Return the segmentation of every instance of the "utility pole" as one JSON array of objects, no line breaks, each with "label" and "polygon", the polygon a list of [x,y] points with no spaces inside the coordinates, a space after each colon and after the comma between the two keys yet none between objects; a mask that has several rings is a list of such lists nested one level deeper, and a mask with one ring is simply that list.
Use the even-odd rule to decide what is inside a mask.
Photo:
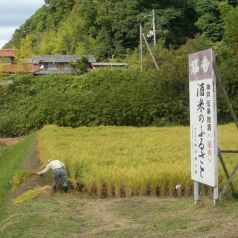
[{"label": "utility pole", "polygon": [[154,42],[154,46],[156,46],[156,33],[155,20],[155,12],[153,8],[152,13],[152,22],[153,28]]},{"label": "utility pole", "polygon": [[143,31],[142,33],[142,25],[140,22],[140,56],[141,70],[142,73],[143,69],[143,48],[142,35]]},{"label": "utility pole", "polygon": [[113,54],[110,59],[111,65],[111,70],[112,68],[112,63],[114,56]]},{"label": "utility pole", "polygon": [[159,70],[159,67],[156,61],[150,48],[148,43],[144,34],[142,32],[142,35],[146,44],[147,47],[151,56],[157,70]]},{"label": "utility pole", "polygon": [[[150,48],[145,36],[143,32],[142,23],[140,23],[140,64],[141,62],[140,67],[142,72],[143,70],[143,38],[145,42],[151,56],[157,70],[159,70],[159,67],[156,61]],[[156,46],[156,34],[155,17],[155,12],[153,8],[152,13],[152,15],[143,16],[146,17],[152,17],[153,34],[154,42],[154,46]]]}]

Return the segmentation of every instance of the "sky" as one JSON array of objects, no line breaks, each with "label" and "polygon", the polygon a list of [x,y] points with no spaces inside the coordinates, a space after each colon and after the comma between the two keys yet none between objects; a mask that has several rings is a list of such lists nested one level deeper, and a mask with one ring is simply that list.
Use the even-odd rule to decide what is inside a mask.
[{"label": "sky", "polygon": [[30,16],[34,14],[36,10],[40,8],[44,3],[44,0],[0,0],[0,48],[11,39],[12,35],[19,26],[23,24]]}]

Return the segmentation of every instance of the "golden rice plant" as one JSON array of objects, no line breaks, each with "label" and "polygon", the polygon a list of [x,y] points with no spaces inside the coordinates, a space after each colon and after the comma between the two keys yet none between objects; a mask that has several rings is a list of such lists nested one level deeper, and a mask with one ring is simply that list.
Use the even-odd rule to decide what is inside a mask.
[{"label": "golden rice plant", "polygon": [[38,187],[27,191],[21,194],[15,198],[13,200],[13,204],[15,205],[23,203],[31,200],[37,197],[41,194],[46,194],[51,193],[51,188],[50,186],[47,186],[43,187]]},{"label": "golden rice plant", "polygon": [[[140,128],[130,127],[103,127],[105,126],[94,127],[66,128],[50,125],[44,127],[39,134],[39,146],[40,158],[44,164],[50,159],[58,159],[64,162],[66,165],[69,180],[75,189],[78,185],[82,185],[85,192],[102,196],[114,196],[118,197],[122,196],[143,195],[174,195],[179,196],[191,194],[193,184],[190,173],[190,144],[189,127],[165,127],[161,128],[155,127]],[[222,149],[233,150],[238,149],[238,140],[236,127],[232,124],[219,126],[219,142]],[[225,159],[229,172],[233,169],[236,164],[236,155],[225,155]],[[219,179],[221,184],[224,184],[225,176],[219,164]],[[234,182],[238,189],[238,177]]]}]

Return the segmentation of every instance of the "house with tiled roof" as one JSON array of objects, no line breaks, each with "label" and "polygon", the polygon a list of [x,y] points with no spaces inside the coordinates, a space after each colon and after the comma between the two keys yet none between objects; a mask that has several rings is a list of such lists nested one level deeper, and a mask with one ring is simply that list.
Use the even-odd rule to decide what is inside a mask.
[{"label": "house with tiled roof", "polygon": [[46,55],[44,56],[36,56],[32,58],[32,63],[35,65],[41,66],[39,70],[34,72],[35,75],[48,74],[65,74],[69,73],[69,74],[73,72],[73,70],[70,63],[74,63],[80,60],[84,57],[87,58],[88,62],[91,64],[97,61],[95,59],[93,56],[89,55],[85,56],[69,55]]},{"label": "house with tiled roof", "polygon": [[22,60],[23,63],[19,64],[15,64],[15,53],[14,49],[2,49],[0,52],[0,72],[13,73],[22,72],[29,73],[33,73],[34,75],[55,74],[69,74],[73,73],[72,63],[75,63],[83,58],[86,58],[91,67],[89,69],[95,69],[103,67],[111,68],[128,66],[128,64],[126,63],[108,62],[110,63],[104,62],[96,62],[95,56],[89,55],[84,56],[72,55],[53,55],[35,56],[32,58]]},{"label": "house with tiled roof", "polygon": [[22,72],[27,73],[31,73],[38,70],[40,68],[36,65],[31,64],[33,63],[27,63],[17,64],[15,58],[16,57],[15,50],[13,49],[1,49],[0,52],[0,72],[9,73],[17,73]]},{"label": "house with tiled roof", "polygon": [[14,49],[0,49],[0,64],[13,64],[15,60],[15,53]]}]

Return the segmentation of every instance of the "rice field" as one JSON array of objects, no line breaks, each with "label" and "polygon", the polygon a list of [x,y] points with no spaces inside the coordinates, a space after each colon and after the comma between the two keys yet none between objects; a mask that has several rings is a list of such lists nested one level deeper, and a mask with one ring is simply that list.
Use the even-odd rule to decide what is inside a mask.
[{"label": "rice field", "polygon": [[[107,197],[115,196],[116,197],[140,195],[172,195],[177,196],[186,195],[190,195],[192,192],[193,183],[190,178],[190,146],[189,127],[149,127],[145,128],[125,127],[94,127],[66,128],[51,125],[43,127],[39,134],[39,152],[43,167],[49,159],[58,159],[62,161],[66,164],[69,181],[74,188],[92,195]],[[238,135],[236,127],[232,124],[219,126],[219,142],[222,149],[231,150],[238,150]],[[238,162],[238,155],[225,155],[225,159],[229,172]],[[221,185],[225,181],[223,172],[220,167],[219,178]],[[178,191],[175,188],[177,184],[183,185]],[[236,179],[235,184],[238,188],[238,180]]]}]

